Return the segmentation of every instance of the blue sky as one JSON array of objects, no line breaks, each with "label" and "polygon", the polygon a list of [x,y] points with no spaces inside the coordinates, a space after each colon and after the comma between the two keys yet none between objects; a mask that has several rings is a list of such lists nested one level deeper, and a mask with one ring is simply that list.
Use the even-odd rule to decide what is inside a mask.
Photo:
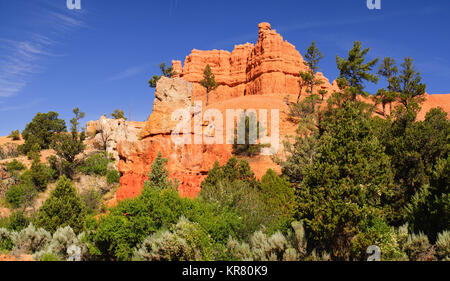
[{"label": "blue sky", "polygon": [[[371,47],[369,58],[391,56],[399,62],[406,56],[414,57],[416,66],[421,72],[429,94],[450,93],[450,0],[444,0],[381,0],[382,10],[369,10],[366,6],[366,0],[284,0],[260,1],[148,0],[81,0],[82,10],[67,10],[65,0],[0,0],[0,135],[7,135],[11,130],[24,128],[37,112],[57,111],[66,120],[72,119],[72,109],[77,106],[86,113],[85,121],[98,119],[102,114],[109,114],[116,108],[122,108],[128,116],[131,107],[131,119],[144,122],[150,114],[154,97],[154,89],[149,88],[147,82],[152,75],[159,72],[158,64],[164,61],[169,62],[173,59],[184,60],[192,49],[221,49],[232,50],[235,44],[257,41],[258,22],[267,21],[302,53],[314,39],[325,56],[321,63],[321,70],[331,81],[338,75],[335,63],[335,55],[345,56],[355,39],[362,41],[364,46]],[[370,92],[385,84],[380,83],[376,86],[367,86]]]}]

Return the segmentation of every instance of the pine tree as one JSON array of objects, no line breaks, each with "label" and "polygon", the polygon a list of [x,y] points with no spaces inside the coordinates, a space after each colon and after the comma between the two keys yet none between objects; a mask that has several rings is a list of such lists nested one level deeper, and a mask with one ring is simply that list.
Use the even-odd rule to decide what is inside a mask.
[{"label": "pine tree", "polygon": [[316,78],[316,74],[319,69],[318,63],[324,56],[318,49],[314,40],[308,48],[304,56],[305,59],[304,63],[308,68],[308,70],[304,72],[300,72],[300,78],[301,78],[299,82],[300,86],[300,91],[297,99],[297,103],[299,102],[301,94],[303,87],[308,87],[307,93],[309,93],[310,97],[308,100],[309,103],[313,112],[315,111],[315,105],[319,99],[318,100],[318,95],[314,94],[314,87],[319,85],[324,82]]},{"label": "pine tree", "polygon": [[397,95],[393,90],[393,79],[398,72],[398,67],[397,69],[396,63],[394,59],[389,57],[385,57],[383,61],[378,68],[378,75],[385,77],[388,83],[387,91],[383,89],[377,94],[382,104],[383,108],[383,115],[385,115],[385,105],[388,104],[390,105],[390,113],[392,113],[392,104],[395,100]]},{"label": "pine tree", "polygon": [[70,178],[72,177],[76,167],[78,163],[76,160],[77,155],[84,151],[85,147],[83,142],[85,138],[85,132],[78,133],[79,120],[85,116],[85,113],[80,111],[79,108],[75,108],[72,112],[76,115],[71,121],[71,134],[65,134],[65,133],[54,135],[52,145],[51,143],[51,148],[55,150],[57,157],[57,165],[60,169],[60,174],[64,174]]},{"label": "pine tree", "polygon": [[218,86],[217,82],[215,81],[215,77],[210,68],[209,64],[207,64],[204,70],[204,74],[203,75],[204,79],[200,81],[200,83],[206,90],[206,106],[208,106],[209,102],[209,93],[217,88]]},{"label": "pine tree", "polygon": [[297,182],[301,180],[299,192],[299,215],[304,220],[314,246],[322,250],[330,250],[335,259],[349,259],[349,246],[352,239],[360,230],[364,222],[369,218],[379,215],[384,207],[382,199],[389,195],[389,188],[392,183],[392,175],[389,157],[384,153],[384,149],[372,132],[372,125],[370,119],[370,112],[365,111],[365,105],[346,100],[338,108],[331,103],[320,123],[324,131],[317,139],[316,150],[307,163],[307,157],[300,157],[298,163],[291,161],[290,166],[307,164],[305,167],[299,167],[301,172],[301,179],[291,172],[286,175],[295,176],[290,182]]},{"label": "pine tree", "polygon": [[111,116],[115,119],[122,119],[127,120],[124,115],[124,111],[119,109],[115,109],[111,114]]},{"label": "pine tree", "polygon": [[358,41],[355,41],[353,47],[349,52],[347,58],[342,58],[336,55],[336,61],[338,69],[340,73],[338,78],[345,79],[349,86],[346,90],[350,97],[352,101],[356,101],[357,96],[360,95],[366,96],[369,94],[364,91],[364,81],[376,83],[378,81],[378,77],[370,72],[378,61],[378,58],[372,60],[365,63],[366,56],[370,49],[368,48],[362,50],[362,43]]},{"label": "pine tree", "polygon": [[409,57],[406,57],[401,65],[402,69],[400,75],[392,78],[392,87],[393,91],[397,92],[399,96],[400,102],[405,108],[406,110],[411,111],[411,110],[416,112],[420,109],[420,105],[425,99],[426,84],[421,83],[421,76],[420,72],[417,72],[413,65],[413,59]]},{"label": "pine tree", "polygon": [[43,206],[39,209],[36,221],[37,226],[45,229],[53,233],[60,227],[63,227],[69,225],[77,233],[82,232],[85,215],[85,211],[83,203],[69,179],[64,176],[62,176],[58,182],[55,189],[51,193],[49,198],[44,202]]},{"label": "pine tree", "polygon": [[149,85],[151,88],[155,88],[159,79],[164,76],[165,77],[171,78],[173,76],[177,74],[173,69],[173,67],[172,66],[168,67],[166,67],[166,65],[164,62],[159,65],[159,69],[160,68],[162,74],[160,75],[155,75],[148,81]]},{"label": "pine tree", "polygon": [[166,167],[168,160],[167,158],[163,158],[160,150],[151,167],[151,171],[148,174],[148,180],[144,184],[144,189],[149,188],[161,190],[169,188],[173,188],[175,185],[169,178],[169,173]]},{"label": "pine tree", "polygon": [[[258,117],[253,113],[248,116],[244,115],[246,114],[242,114],[235,131],[235,137],[233,145],[233,155],[244,155],[250,157],[257,155],[265,145],[257,142],[260,134],[264,129],[256,119]],[[238,138],[237,133],[242,130],[244,131],[244,144],[238,144]],[[250,133],[251,128],[250,124],[256,124],[256,131],[254,132]]]},{"label": "pine tree", "polygon": [[26,127],[22,133],[22,137],[26,142],[18,148],[24,155],[31,151],[34,147],[38,146],[39,150],[44,149],[48,149],[51,143],[54,134],[60,133],[67,132],[66,125],[65,121],[58,118],[59,114],[55,112],[51,111],[47,113],[37,113],[31,122],[26,125]]}]

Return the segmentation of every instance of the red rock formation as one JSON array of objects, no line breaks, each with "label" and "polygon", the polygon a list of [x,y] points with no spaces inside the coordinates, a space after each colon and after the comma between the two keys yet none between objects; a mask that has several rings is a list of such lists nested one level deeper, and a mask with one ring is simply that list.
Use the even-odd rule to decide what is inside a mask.
[{"label": "red rock formation", "polygon": [[169,160],[167,167],[170,172],[170,178],[179,180],[179,192],[181,196],[190,197],[195,197],[200,190],[200,185],[207,172],[213,165],[216,160],[222,165],[231,157],[230,149],[225,145],[204,145],[196,144],[177,146],[172,142],[170,135],[158,135],[136,142],[123,142],[118,145],[118,151],[121,158],[118,166],[119,170],[123,175],[120,180],[120,187],[117,193],[117,199],[120,200],[136,196],[141,192],[143,183],[147,178],[147,174],[151,169],[151,165],[157,156],[159,151]]},{"label": "red rock formation", "polygon": [[[283,40],[282,36],[272,29],[269,23],[260,23],[259,28],[259,36],[255,45],[248,43],[241,45],[236,45],[232,53],[223,50],[201,51],[195,49],[186,57],[183,68],[180,61],[171,61],[178,77],[193,83],[193,98],[203,100],[205,96],[205,90],[199,83],[203,78],[204,67],[209,64],[220,86],[210,94],[210,101],[215,102],[235,97],[246,95],[285,94],[298,94],[299,88],[298,82],[299,72],[308,69],[303,62],[303,58],[293,45]],[[328,89],[332,87],[328,80],[324,79],[323,89]]]},{"label": "red rock formation", "polygon": [[[183,67],[181,61],[173,61],[172,65],[177,74],[175,79],[163,78],[158,82],[152,114],[141,134],[141,140],[130,141],[129,139],[117,143],[117,150],[120,159],[118,167],[122,175],[116,199],[121,200],[139,195],[144,182],[159,151],[168,159],[169,177],[178,179],[180,196],[195,197],[199,191],[201,182],[217,159],[222,166],[231,156],[231,146],[224,144],[196,144],[174,145],[170,134],[174,128],[174,123],[171,119],[171,113],[180,108],[192,108],[193,101],[203,101],[204,110],[211,108],[217,109],[225,115],[226,109],[280,109],[280,142],[286,135],[295,135],[296,125],[288,121],[286,114],[288,108],[285,99],[295,102],[299,89],[298,80],[299,72],[307,70],[302,57],[292,44],[287,42],[266,23],[260,23],[259,28],[259,36],[255,45],[249,43],[235,46],[232,52],[220,50],[204,51],[194,50],[186,58]],[[211,93],[209,106],[205,107],[206,94],[204,89],[199,83],[203,78],[203,70],[208,63],[220,87]],[[268,167],[280,172],[279,167],[267,156],[257,156],[248,160],[257,177],[261,177]],[[445,111],[450,112],[450,96],[432,95],[424,104],[418,118],[423,118],[425,110],[430,110],[428,104],[443,106]],[[330,94],[338,89],[335,81],[331,84],[321,72],[316,74],[324,83],[315,89],[325,89]],[[192,139],[194,133],[188,135]]]}]

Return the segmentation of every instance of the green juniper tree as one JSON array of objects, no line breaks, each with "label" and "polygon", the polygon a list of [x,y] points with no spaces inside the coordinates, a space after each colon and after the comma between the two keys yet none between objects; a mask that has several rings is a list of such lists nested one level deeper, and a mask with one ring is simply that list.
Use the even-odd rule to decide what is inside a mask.
[{"label": "green juniper tree", "polygon": [[348,83],[348,87],[346,89],[346,94],[349,95],[352,101],[356,101],[357,96],[361,95],[364,96],[368,96],[368,93],[364,91],[364,82],[366,81],[375,83],[378,81],[378,77],[370,72],[376,64],[378,62],[378,58],[365,62],[366,56],[370,49],[368,48],[362,49],[362,43],[358,41],[355,41],[353,47],[349,52],[347,58],[342,58],[336,55],[336,61],[338,69],[340,72],[338,78],[343,79],[343,84]]},{"label": "green juniper tree", "polygon": [[166,67],[166,65],[164,62],[159,65],[159,69],[160,68],[162,74],[160,75],[154,75],[148,82],[150,87],[155,88],[159,79],[164,76],[165,77],[171,78],[173,76],[177,74],[173,69],[173,67],[172,66],[168,67]]},{"label": "green juniper tree", "polygon": [[393,78],[397,75],[398,71],[395,60],[389,57],[385,57],[383,61],[378,68],[378,74],[386,78],[388,85],[387,89],[381,89],[376,93],[376,98],[382,105],[383,111],[383,115],[386,115],[385,107],[388,103],[390,106],[390,113],[392,113],[392,102],[396,101],[397,94],[393,90]]},{"label": "green juniper tree", "polygon": [[86,214],[83,202],[72,185],[70,180],[63,175],[58,182],[55,189],[51,193],[49,198],[44,203],[38,212],[36,220],[36,225],[45,229],[53,233],[60,227],[63,227],[68,225],[77,233],[81,232],[83,228],[84,220]]},{"label": "green juniper tree", "polygon": [[300,134],[288,155],[286,162],[282,163],[283,172],[298,189],[298,217],[304,221],[312,245],[319,250],[330,251],[334,259],[351,259],[350,245],[353,237],[362,231],[367,220],[381,216],[384,209],[384,199],[390,196],[389,188],[392,184],[392,173],[390,169],[390,160],[380,142],[372,132],[371,112],[365,104],[346,99],[342,100],[338,93],[329,98],[329,107],[304,130],[299,130]]},{"label": "green juniper tree", "polygon": [[[256,119],[257,119],[256,113],[252,112],[249,116],[242,114],[236,128],[235,133],[235,137],[233,145],[233,155],[241,155],[251,157],[257,155],[265,145],[258,142],[259,134],[265,130]],[[238,143],[239,138],[237,137],[239,131],[244,131],[244,143]]]},{"label": "green juniper tree", "polygon": [[151,170],[148,174],[148,180],[145,181],[144,186],[144,190],[148,188],[160,190],[168,189],[177,187],[175,183],[169,179],[169,173],[166,167],[168,160],[167,158],[163,158],[160,150],[157,156],[153,162],[152,167],[151,165]]},{"label": "green juniper tree", "polygon": [[400,74],[397,76],[392,78],[392,87],[393,91],[398,93],[399,101],[404,107],[407,111],[416,111],[416,112],[420,109],[420,105],[425,99],[426,85],[421,82],[421,76],[420,72],[417,72],[413,65],[413,59],[409,57],[406,57],[401,65],[402,68]]},{"label": "green juniper tree", "polygon": [[124,111],[120,109],[115,109],[111,114],[111,116],[115,119],[122,119],[127,120],[124,115]]},{"label": "green juniper tree", "polygon": [[85,132],[83,131],[80,133],[78,129],[79,125],[79,120],[85,116],[85,113],[80,111],[79,108],[75,108],[72,112],[76,115],[71,121],[71,134],[63,133],[54,135],[53,140],[51,147],[55,150],[57,158],[53,160],[54,164],[57,168],[61,176],[64,173],[67,177],[72,178],[76,168],[79,164],[76,158],[77,155],[84,151],[85,147],[84,143],[85,136]]},{"label": "green juniper tree", "polygon": [[319,99],[318,95],[314,93],[314,87],[319,85],[324,82],[316,78],[317,71],[319,70],[319,64],[320,60],[324,57],[322,53],[318,50],[315,41],[313,41],[307,50],[304,56],[305,60],[304,63],[308,68],[308,70],[304,72],[300,72],[300,78],[301,78],[299,95],[297,99],[298,104],[303,86],[309,87],[307,91],[309,94],[309,101],[311,108],[314,113],[315,109],[315,105]]},{"label": "green juniper tree", "polygon": [[200,81],[200,83],[206,90],[206,106],[208,106],[209,102],[209,93],[217,88],[218,86],[217,82],[215,80],[215,76],[212,72],[210,67],[209,64],[207,64],[204,70],[203,76],[203,80]]},{"label": "green juniper tree", "polygon": [[58,118],[58,113],[51,111],[47,113],[37,113],[31,122],[27,124],[22,134],[25,143],[19,147],[20,152],[26,154],[31,151],[34,147],[38,147],[39,150],[44,149],[48,149],[51,143],[54,134],[66,132],[66,124],[64,120]]}]

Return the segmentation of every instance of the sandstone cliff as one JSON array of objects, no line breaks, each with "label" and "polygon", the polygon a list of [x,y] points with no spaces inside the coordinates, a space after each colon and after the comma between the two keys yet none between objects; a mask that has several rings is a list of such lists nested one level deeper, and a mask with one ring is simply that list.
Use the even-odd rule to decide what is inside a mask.
[{"label": "sandstone cliff", "polygon": [[[143,183],[159,150],[168,160],[168,168],[171,178],[176,178],[179,183],[179,192],[181,196],[195,197],[200,190],[201,181],[206,177],[208,171],[216,160],[223,165],[231,156],[231,145],[223,144],[191,144],[175,145],[170,136],[176,122],[171,121],[172,112],[182,108],[189,109],[191,117],[200,116],[206,109],[217,109],[224,115],[227,109],[278,109],[280,113],[279,120],[280,142],[287,136],[295,134],[296,125],[288,121],[286,114],[288,110],[288,102],[295,102],[299,89],[298,82],[299,72],[306,69],[302,57],[295,47],[286,41],[267,23],[260,23],[258,41],[254,44],[237,45],[232,52],[220,50],[205,51],[193,50],[186,58],[183,66],[181,61],[173,61],[173,66],[178,75],[174,79],[161,78],[156,89],[153,111],[142,132],[139,139],[123,138],[114,142],[119,159],[118,168],[122,175],[117,193],[118,200],[136,196],[141,192]],[[199,83],[202,79],[204,67],[209,64],[220,86],[210,94],[210,105],[205,107],[206,94],[204,89]],[[422,120],[431,107],[440,106],[450,113],[450,95],[429,95],[419,116]],[[280,169],[268,156],[257,156],[248,159],[257,177],[261,177],[269,167],[280,172]],[[338,88],[334,80],[331,84],[321,72],[316,76],[324,82],[315,90],[326,89],[330,94]],[[194,108],[195,101],[202,101],[203,108]],[[193,130],[187,135],[191,140],[196,137]],[[205,129],[208,123],[203,121],[201,128]],[[204,129],[201,133],[206,136]]]}]

